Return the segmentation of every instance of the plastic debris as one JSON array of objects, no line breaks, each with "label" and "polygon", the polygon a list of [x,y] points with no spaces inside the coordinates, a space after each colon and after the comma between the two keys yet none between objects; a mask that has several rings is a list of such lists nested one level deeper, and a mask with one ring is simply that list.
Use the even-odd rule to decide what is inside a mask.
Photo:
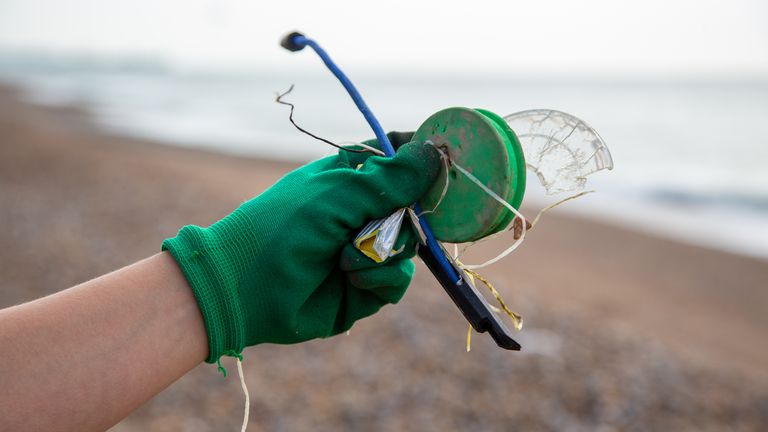
[{"label": "plastic debris", "polygon": [[355,238],[354,245],[357,249],[377,263],[381,263],[391,256],[395,255],[403,250],[394,249],[407,208],[402,208],[385,218],[373,220],[366,225]]},{"label": "plastic debris", "polygon": [[547,109],[534,109],[507,115],[504,119],[519,138],[524,154],[527,167],[535,173],[549,195],[561,192],[583,190],[587,176],[600,170],[613,168],[612,157],[604,141],[596,131],[585,122],[572,115],[560,111]]}]

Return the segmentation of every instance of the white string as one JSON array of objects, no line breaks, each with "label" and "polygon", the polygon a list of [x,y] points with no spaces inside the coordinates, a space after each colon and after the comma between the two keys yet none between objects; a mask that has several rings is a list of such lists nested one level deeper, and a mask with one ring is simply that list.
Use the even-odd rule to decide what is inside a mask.
[{"label": "white string", "polygon": [[[544,213],[568,201],[576,199],[587,194],[595,192],[594,190],[588,190],[567,197],[547,206],[539,211],[531,223],[529,230],[536,226]],[[512,224],[507,228],[497,232],[476,241],[470,242],[465,244],[458,253],[456,257],[461,257],[469,248],[475,245],[498,237],[505,233],[515,226]]]},{"label": "white string", "polygon": [[250,405],[249,394],[244,378],[244,375],[242,365],[242,361],[237,357],[237,365],[240,382],[242,388],[245,396],[245,402],[243,424],[242,422],[241,432],[245,432],[247,428],[249,416],[249,409]]},{"label": "white string", "polygon": [[431,141],[427,140],[423,144],[433,146],[440,154],[444,166],[445,174],[445,182],[440,196],[437,202],[434,207],[430,210],[424,210],[416,217],[420,217],[426,214],[433,213],[439,206],[441,204],[447,193],[450,181],[449,170],[449,158],[448,154],[438,147]]},{"label": "white string", "polygon": [[554,208],[568,201],[578,198],[587,194],[595,192],[594,190],[584,191],[567,197],[548,206],[539,211],[532,223],[531,222],[532,227],[536,225],[541,217],[545,212]]},{"label": "white string", "polygon": [[[447,153],[432,142],[432,141],[428,140],[423,143],[433,146],[440,154],[444,164],[446,173],[445,183],[440,197],[437,203],[432,210],[422,212],[419,216],[435,211],[446,195],[450,183],[449,170],[449,163],[495,200],[511,211],[515,216],[507,227],[495,233],[477,241],[470,243],[464,247],[460,254],[458,250],[458,245],[454,244],[454,259],[458,261],[458,257],[466,251],[470,246],[497,237],[510,228],[515,228],[515,222],[519,219],[521,223],[521,234],[508,248],[495,257],[481,264],[473,265],[460,264],[461,268],[469,270],[479,269],[495,263],[504,258],[518,248],[523,242],[529,228],[525,216],[495,192],[489,188],[463,167],[454,161],[450,161]],[[537,224],[543,213],[563,203],[580,197],[594,191],[585,191],[561,200],[542,209],[538,213],[531,224],[531,228]]]},{"label": "white string", "polygon": [[527,230],[526,218],[516,209],[492,190],[485,185],[478,179],[462,167],[454,162],[453,166],[489,195],[516,215],[516,217],[520,218],[522,223],[522,231],[521,235],[512,245],[497,256],[481,264],[475,265],[462,265],[463,268],[472,270],[482,268],[497,262],[505,257],[515,250],[524,241]]},{"label": "white string", "polygon": [[386,154],[381,150],[365,144],[363,143],[356,142],[350,141],[346,141],[344,142],[340,142],[339,145],[349,145],[362,147],[362,148],[375,154],[378,156],[386,156]]}]

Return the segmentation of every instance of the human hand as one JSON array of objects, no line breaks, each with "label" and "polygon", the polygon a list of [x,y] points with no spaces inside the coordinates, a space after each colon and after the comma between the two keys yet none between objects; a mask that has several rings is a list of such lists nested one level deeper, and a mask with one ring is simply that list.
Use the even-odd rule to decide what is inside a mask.
[{"label": "human hand", "polygon": [[432,185],[440,168],[440,156],[433,147],[419,143],[404,143],[412,134],[389,134],[399,149],[393,159],[343,151],[339,154],[318,160],[289,173],[264,193],[243,204],[231,214],[208,228],[185,226],[176,236],[163,242],[163,250],[169,250],[181,268],[195,295],[204,319],[210,347],[208,362],[216,362],[221,355],[240,353],[244,347],[266,342],[286,344],[334,335],[349,329],[356,320],[373,314],[385,304],[399,301],[413,276],[416,238],[406,222],[396,247],[404,247],[403,251],[378,265],[351,246],[352,238],[368,220],[384,217],[418,200]]}]

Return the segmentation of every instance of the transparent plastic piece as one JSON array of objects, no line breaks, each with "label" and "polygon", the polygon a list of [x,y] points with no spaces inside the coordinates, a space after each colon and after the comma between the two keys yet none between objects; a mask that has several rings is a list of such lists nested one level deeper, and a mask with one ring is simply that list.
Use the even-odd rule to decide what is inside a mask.
[{"label": "transparent plastic piece", "polygon": [[549,195],[563,192],[583,190],[585,185],[587,176],[600,170],[613,168],[612,157],[604,141],[595,130],[583,121],[569,114],[560,111],[547,109],[534,109],[507,115],[504,119],[518,137],[522,146],[528,169],[534,171]]}]

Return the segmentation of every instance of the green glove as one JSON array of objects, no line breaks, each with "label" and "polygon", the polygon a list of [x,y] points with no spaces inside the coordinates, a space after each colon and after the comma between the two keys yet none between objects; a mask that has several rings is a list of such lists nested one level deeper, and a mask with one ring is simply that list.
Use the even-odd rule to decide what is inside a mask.
[{"label": "green glove", "polygon": [[434,182],[441,165],[438,152],[431,146],[418,143],[402,145],[393,159],[345,152],[318,160],[289,173],[269,189],[208,228],[184,226],[176,237],[165,240],[161,248],[170,251],[185,275],[200,306],[208,336],[210,349],[207,362],[214,363],[223,355],[239,355],[244,347],[266,342],[288,344],[334,335],[349,329],[356,320],[371,315],[385,304],[399,301],[412,278],[414,267],[410,259],[415,253],[415,238],[408,223],[404,223],[398,247],[405,246],[404,251],[377,265],[350,244],[360,228],[370,220],[383,217],[418,200]]}]

